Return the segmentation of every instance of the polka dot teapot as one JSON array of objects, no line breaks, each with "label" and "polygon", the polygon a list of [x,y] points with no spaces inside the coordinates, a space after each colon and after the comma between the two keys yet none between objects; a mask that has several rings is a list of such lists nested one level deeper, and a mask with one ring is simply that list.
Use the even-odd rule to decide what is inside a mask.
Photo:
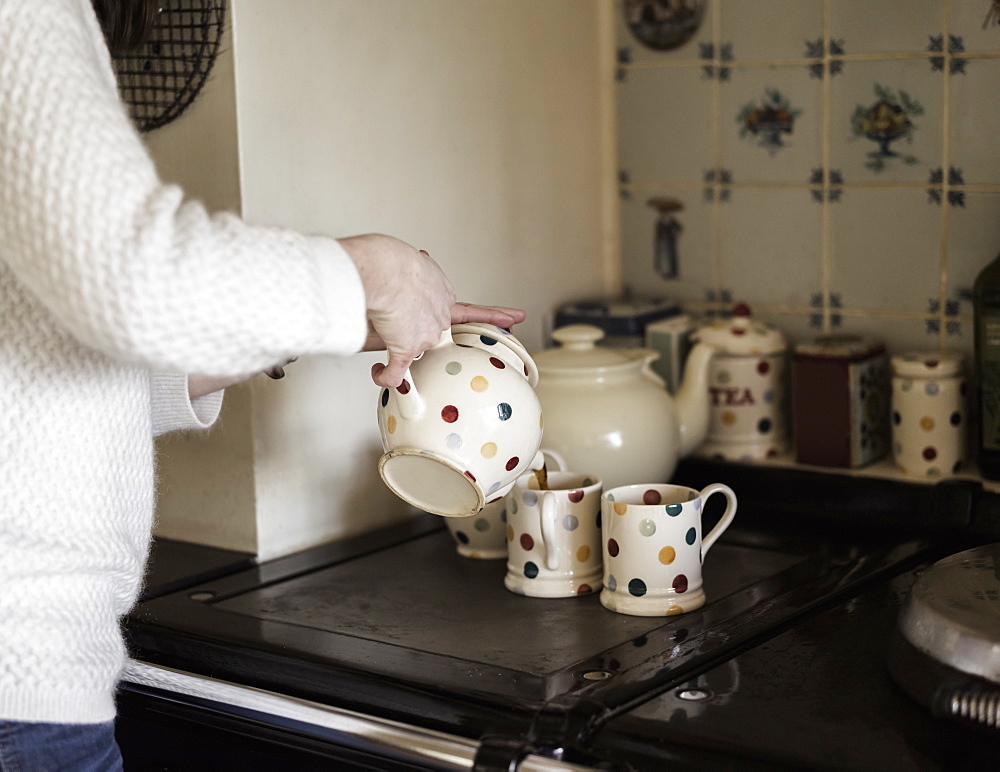
[{"label": "polka dot teapot", "polygon": [[662,380],[649,367],[659,354],[651,349],[605,347],[598,344],[605,334],[599,327],[583,324],[560,327],[552,335],[561,346],[534,354],[541,375],[536,391],[545,413],[545,448],[560,453],[569,469],[595,474],[602,479],[605,489],[638,482],[651,483],[669,481],[679,459],[693,451],[705,438],[709,419],[708,370],[715,349],[706,343],[694,346],[687,357],[684,380],[675,398],[666,390]]},{"label": "polka dot teapot", "polygon": [[533,388],[539,380],[536,365],[520,341],[504,329],[487,324],[471,323],[455,325],[443,334],[440,342],[414,361],[399,387],[381,390],[377,412],[384,453],[377,466],[384,482],[396,495],[419,509],[443,516],[458,517],[476,514],[488,503],[502,498],[525,471],[541,468],[545,459],[540,451],[542,424],[541,406]]}]

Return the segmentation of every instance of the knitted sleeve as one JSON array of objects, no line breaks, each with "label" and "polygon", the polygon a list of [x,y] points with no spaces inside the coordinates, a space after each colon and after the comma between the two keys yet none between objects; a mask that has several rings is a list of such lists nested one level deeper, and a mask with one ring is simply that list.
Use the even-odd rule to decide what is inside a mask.
[{"label": "knitted sleeve", "polygon": [[192,400],[188,394],[188,377],[183,373],[150,372],[150,401],[153,437],[169,432],[188,429],[204,429],[210,427],[216,420],[221,410],[224,392],[220,390]]},{"label": "knitted sleeve", "polygon": [[0,259],[78,340],[115,358],[165,370],[231,375],[257,371],[287,357],[317,353],[347,354],[359,350],[366,336],[365,299],[360,279],[352,261],[336,240],[279,229],[250,226],[232,214],[210,214],[197,202],[184,200],[181,189],[161,182],[150,157],[118,98],[109,58],[88,0],[0,0]]}]

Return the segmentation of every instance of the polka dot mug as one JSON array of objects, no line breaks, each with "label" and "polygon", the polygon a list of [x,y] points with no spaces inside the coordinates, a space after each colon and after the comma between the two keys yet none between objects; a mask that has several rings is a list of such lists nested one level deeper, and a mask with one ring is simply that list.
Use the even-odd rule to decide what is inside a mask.
[{"label": "polka dot mug", "polygon": [[571,472],[549,472],[547,490],[540,490],[534,474],[523,475],[507,496],[507,546],[508,558],[505,587],[515,593],[535,597],[571,597],[589,594],[601,589],[601,482],[596,476]]},{"label": "polka dot mug", "polygon": [[378,466],[383,481],[399,497],[421,510],[449,517],[469,516],[481,511],[487,503],[501,500],[521,474],[542,467],[544,458],[539,448],[542,434],[542,409],[533,389],[539,376],[534,362],[521,343],[509,332],[488,324],[470,323],[452,326],[436,345],[415,360],[398,388],[381,390],[376,414],[384,451]]},{"label": "polka dot mug", "polygon": [[[660,484],[622,486],[606,491],[602,499],[604,586],[599,599],[605,607],[618,613],[640,616],[658,616],[680,614],[702,607],[706,599],[702,586],[702,563],[710,548],[732,522],[736,512],[737,502],[734,492],[724,484],[714,482],[700,491],[683,486]],[[707,499],[718,492],[726,498],[727,506],[720,520],[703,539],[701,531],[702,512]]]}]

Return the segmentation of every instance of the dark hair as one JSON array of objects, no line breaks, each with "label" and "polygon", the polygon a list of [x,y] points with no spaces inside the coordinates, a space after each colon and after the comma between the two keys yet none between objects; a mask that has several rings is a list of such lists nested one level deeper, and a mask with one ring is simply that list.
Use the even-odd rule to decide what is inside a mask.
[{"label": "dark hair", "polygon": [[109,48],[113,54],[123,54],[136,49],[147,40],[156,22],[159,13],[161,0],[91,0]]}]

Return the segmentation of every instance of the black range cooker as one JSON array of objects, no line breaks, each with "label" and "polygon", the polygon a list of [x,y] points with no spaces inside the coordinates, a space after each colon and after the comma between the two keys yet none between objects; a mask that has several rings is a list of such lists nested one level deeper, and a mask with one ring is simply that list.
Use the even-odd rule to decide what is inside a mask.
[{"label": "black range cooker", "polygon": [[[1000,735],[981,714],[954,719],[924,693],[929,665],[909,660],[891,666],[901,609],[917,576],[945,556],[1000,540],[1000,496],[965,478],[932,485],[704,460],[685,460],[674,477],[695,488],[723,480],[737,491],[740,503],[735,523],[713,548],[704,565],[706,606],[673,618],[629,617],[605,610],[596,596],[543,600],[514,595],[503,588],[504,561],[460,558],[440,517],[419,514],[403,524],[258,565],[250,556],[163,541],[155,546],[146,594],[126,624],[133,659],[120,692],[118,734],[128,769],[471,769],[484,770],[631,769],[955,769],[994,766]],[[718,515],[709,502],[705,527]]]}]

